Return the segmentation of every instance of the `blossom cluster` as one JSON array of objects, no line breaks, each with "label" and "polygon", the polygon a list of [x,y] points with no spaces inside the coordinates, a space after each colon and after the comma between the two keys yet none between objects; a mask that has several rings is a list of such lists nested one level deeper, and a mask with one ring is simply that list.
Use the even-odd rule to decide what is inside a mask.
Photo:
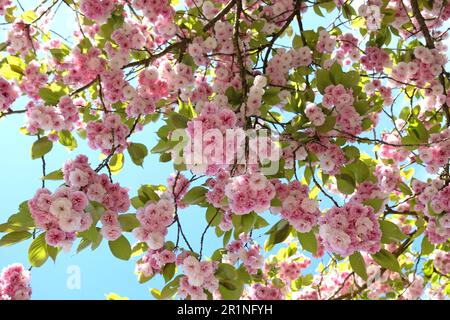
[{"label": "blossom cluster", "polygon": [[8,110],[13,103],[18,97],[18,89],[14,84],[9,82],[5,79],[1,77],[0,78],[0,111],[3,111]]},{"label": "blossom cluster", "polygon": [[211,261],[200,261],[196,258],[192,256],[188,256],[183,259],[181,264],[183,270],[184,276],[180,278],[180,285],[178,291],[178,295],[182,298],[190,297],[191,300],[206,300],[207,296],[204,290],[208,290],[212,294],[217,294],[219,283],[218,279],[214,276],[217,266],[217,262]]},{"label": "blossom cluster", "polygon": [[281,206],[277,207],[272,206],[271,211],[275,213],[279,212],[283,218],[287,220],[298,232],[309,232],[318,222],[321,213],[320,212],[317,201],[309,198],[309,190],[308,186],[299,184],[301,183],[295,180],[286,184],[282,183],[278,180],[274,180],[273,183],[275,187],[277,199],[281,200]]},{"label": "blossom cluster", "polygon": [[319,233],[326,249],[342,256],[348,256],[357,251],[362,251],[372,253],[379,251],[380,247],[381,233],[380,226],[375,216],[371,207],[364,206],[355,202],[348,202],[342,207],[334,207],[329,210],[326,215],[320,218],[320,228]]},{"label": "blossom cluster", "polygon": [[106,210],[101,217],[102,227],[101,232],[104,237],[109,240],[116,240],[121,234],[122,230],[118,218],[119,213],[123,213],[127,211],[130,205],[130,201],[127,188],[121,187],[119,183],[112,183],[106,174],[99,174],[90,167],[86,156],[78,155],[75,160],[66,162],[62,169],[64,176],[65,183],[72,189],[84,192],[89,201],[93,201],[103,206]]},{"label": "blossom cluster", "polygon": [[127,142],[126,140],[131,130],[123,123],[119,115],[111,113],[107,113],[102,121],[93,121],[89,122],[86,128],[86,133],[88,141],[88,145],[95,150],[100,149],[104,154],[108,154],[114,151],[121,152],[127,148]]},{"label": "blossom cluster", "polygon": [[145,276],[146,278],[151,277],[157,273],[161,273],[165,265],[176,262],[176,258],[175,254],[171,251],[165,249],[161,249],[155,250],[149,249],[147,253],[136,263],[135,272],[136,274]]},{"label": "blossom cluster", "polygon": [[32,291],[30,285],[31,276],[29,271],[25,270],[21,264],[16,263],[4,268],[0,275],[0,300],[30,300]]},{"label": "blossom cluster", "polygon": [[136,239],[139,241],[147,243],[150,249],[157,250],[163,247],[164,241],[168,226],[173,222],[175,211],[173,198],[170,194],[166,193],[162,195],[161,199],[156,202],[149,202],[143,208],[139,208],[136,213],[136,218],[140,221],[140,226],[134,229],[133,233]]},{"label": "blossom cluster", "polygon": [[248,234],[241,234],[238,240],[234,240],[226,246],[227,253],[223,257],[222,261],[229,264],[234,265],[240,260],[250,275],[251,274],[255,274],[264,264],[264,258],[260,252],[261,249],[258,243],[252,243],[252,242]]}]

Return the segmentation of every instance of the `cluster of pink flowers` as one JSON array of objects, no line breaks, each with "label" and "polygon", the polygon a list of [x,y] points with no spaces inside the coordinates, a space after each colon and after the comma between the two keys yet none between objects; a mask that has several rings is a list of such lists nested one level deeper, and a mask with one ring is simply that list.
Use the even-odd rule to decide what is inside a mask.
[{"label": "cluster of pink flowers", "polygon": [[388,201],[388,195],[387,191],[382,188],[379,183],[375,184],[367,181],[359,184],[355,192],[352,196],[351,200],[362,204],[365,201],[373,199],[383,199],[383,202],[378,212],[374,212],[377,214],[384,211],[386,205]]},{"label": "cluster of pink flowers", "polygon": [[357,251],[362,251],[374,253],[380,250],[381,232],[380,227],[371,207],[364,206],[355,202],[348,202],[342,207],[334,207],[329,210],[326,215],[320,218],[320,229],[319,233],[326,249],[342,256],[348,256]]},{"label": "cluster of pink flowers", "polygon": [[414,49],[414,59],[409,62],[399,62],[392,70],[391,77],[401,83],[407,83],[412,82],[421,87],[425,87],[426,83],[430,83],[432,92],[436,94],[442,94],[443,90],[442,86],[439,82],[435,80],[441,71],[443,65],[446,63],[447,59],[444,55],[440,53],[438,49],[427,49],[429,48],[419,46]]},{"label": "cluster of pink flowers", "polygon": [[440,273],[445,274],[449,274],[450,272],[450,253],[442,250],[437,249],[433,251],[434,268],[435,267]]},{"label": "cluster of pink flowers", "polygon": [[66,162],[63,167],[63,171],[65,183],[73,190],[83,191],[89,201],[94,201],[102,205],[106,210],[101,217],[102,227],[101,232],[104,237],[109,240],[115,240],[120,237],[122,230],[118,218],[119,213],[123,213],[127,211],[130,205],[130,200],[128,194],[128,189],[122,187],[117,183],[112,183],[106,174],[97,174],[89,165],[87,157],[83,155],[78,155],[75,160]]},{"label": "cluster of pink flowers", "polygon": [[10,54],[15,55],[19,53],[21,56],[25,56],[33,49],[35,50],[39,49],[39,43],[33,39],[37,32],[36,28],[31,25],[26,23],[21,19],[17,18],[14,22],[11,27],[8,31],[7,36],[7,41],[8,45],[7,49]]},{"label": "cluster of pink flowers", "polygon": [[135,273],[139,275],[143,275],[146,277],[152,277],[154,274],[161,273],[164,266],[170,263],[176,263],[176,258],[175,254],[171,251],[164,249],[153,250],[149,249],[147,253],[136,263]]},{"label": "cluster of pink flowers", "polygon": [[163,247],[168,226],[173,222],[175,212],[175,208],[172,196],[168,192],[162,195],[161,199],[156,202],[147,203],[144,208],[139,208],[136,213],[136,216],[140,223],[140,226],[134,229],[133,233],[137,240],[147,243],[150,249],[157,250]]},{"label": "cluster of pink flowers", "polygon": [[260,115],[259,109],[261,105],[261,101],[263,96],[265,92],[264,88],[267,84],[267,79],[263,76],[259,75],[255,77],[254,82],[252,86],[249,91],[247,103],[241,107],[241,113],[247,116],[254,115]]},{"label": "cluster of pink flowers", "polygon": [[374,175],[378,178],[378,184],[381,189],[386,192],[392,192],[397,186],[401,181],[400,170],[397,165],[392,165],[376,164]]},{"label": "cluster of pink flowers", "polygon": [[158,70],[161,77],[165,78],[167,82],[169,89],[175,92],[180,89],[182,89],[187,86],[193,84],[195,81],[192,68],[184,63],[178,63],[174,66],[168,61],[162,61],[159,66]]},{"label": "cluster of pink flowers", "polygon": [[64,82],[70,85],[77,85],[82,86],[87,84],[94,80],[105,68],[107,64],[106,60],[100,57],[102,53],[100,49],[93,47],[89,49],[87,53],[83,54],[77,46],[71,52],[71,54],[65,59],[64,63],[59,64],[57,68],[61,71],[68,70],[68,74],[63,77]]},{"label": "cluster of pink flowers", "polygon": [[133,0],[133,6],[137,9],[142,10],[144,15],[149,21],[153,23],[157,21],[159,17],[168,20],[172,19],[173,15],[175,14],[174,10],[170,4],[170,1],[164,0]]},{"label": "cluster of pink flowers", "polygon": [[150,66],[143,72],[139,73],[137,93],[143,98],[146,99],[152,99],[155,101],[167,96],[169,93],[169,88],[167,80],[162,76],[161,68],[160,70],[155,66]]},{"label": "cluster of pink flowers", "polygon": [[117,29],[112,33],[111,38],[113,40],[118,44],[121,50],[128,51],[132,49],[141,49],[145,45],[146,39],[145,34],[146,30],[146,26],[136,23],[131,20],[125,23],[122,27]]},{"label": "cluster of pink flowers", "polygon": [[[185,159],[191,159],[194,161],[186,161],[189,167],[196,173],[205,173],[208,175],[215,175],[220,169],[228,167],[226,156],[227,148],[232,148],[236,151],[237,141],[231,141],[233,145],[229,146],[225,142],[221,145],[218,143],[216,134],[222,134],[222,141],[225,141],[225,134],[227,129],[231,129],[235,127],[237,122],[236,114],[232,110],[225,108],[221,109],[215,101],[210,103],[205,103],[199,115],[191,121],[188,122],[186,130],[189,138],[189,142],[184,149],[184,155]],[[196,159],[196,146],[202,146],[200,159]]]},{"label": "cluster of pink flowers", "polygon": [[250,294],[250,300],[282,300],[284,299],[284,295],[280,288],[278,288],[272,284],[268,284],[264,285],[260,283],[256,283],[251,287]]},{"label": "cluster of pink flowers", "polygon": [[75,233],[87,230],[91,225],[93,221],[91,215],[85,211],[88,205],[88,199],[84,192],[72,190],[71,188],[63,186],[59,188],[52,194],[49,190],[44,188],[37,190],[33,198],[28,201],[30,212],[37,226],[46,231],[45,239],[48,244],[55,247],[59,246],[68,251],[76,237]]},{"label": "cluster of pink flowers", "polygon": [[376,0],[371,0],[368,4],[364,4],[359,7],[358,12],[360,16],[365,18],[367,30],[370,32],[374,32],[380,29],[383,16],[380,9],[382,5],[382,1]]},{"label": "cluster of pink flowers", "polygon": [[337,126],[347,133],[355,135],[359,134],[362,130],[362,118],[358,113],[353,106],[354,100],[353,93],[353,89],[347,89],[342,85],[341,84],[334,86],[335,85],[330,85],[325,88],[325,93],[323,97],[322,103],[324,107],[330,109],[334,107],[333,113],[337,115],[336,122]]},{"label": "cluster of pink flowers", "polygon": [[178,296],[184,299],[188,297],[192,300],[206,300],[207,296],[203,289],[207,290],[212,294],[217,294],[219,283],[218,279],[216,278],[214,274],[217,268],[217,262],[211,261],[200,261],[196,258],[192,256],[188,256],[182,260],[182,267],[184,275],[180,280],[180,285],[178,291]]},{"label": "cluster of pink flowers", "polygon": [[305,109],[305,113],[308,118],[314,126],[320,126],[324,124],[326,118],[324,113],[322,111],[317,105],[318,104],[311,103],[307,103]]},{"label": "cluster of pink flowers", "polygon": [[104,22],[110,17],[113,10],[118,0],[80,0],[80,11],[88,18],[94,20],[99,23]]},{"label": "cluster of pink flowers", "polygon": [[311,261],[309,258],[303,255],[297,255],[289,258],[289,259],[278,262],[277,266],[279,269],[279,274],[280,278],[286,282],[294,281],[300,277],[302,269],[306,269],[310,265]]},{"label": "cluster of pink flowers", "polygon": [[129,84],[124,80],[124,74],[122,70],[118,69],[111,69],[113,70],[106,71],[101,74],[102,88],[103,94],[106,99],[112,103],[125,100],[123,92],[124,88]]},{"label": "cluster of pink flowers", "polygon": [[20,84],[20,89],[29,97],[33,99],[39,99],[39,90],[47,84],[48,76],[40,71],[40,64],[33,60],[27,66],[24,71],[24,76]]},{"label": "cluster of pink flowers", "polygon": [[[313,141],[308,143],[307,146],[308,151],[314,153],[319,159],[321,169],[326,173],[331,174],[336,174],[340,172],[340,169],[347,161],[343,152],[341,148],[333,143],[328,139],[321,137],[320,141],[317,142]],[[298,160],[302,158],[296,158]]]},{"label": "cluster of pink flowers", "polygon": [[404,299],[411,300],[415,300],[419,299],[422,295],[424,291],[424,278],[418,275],[410,275],[409,280],[410,283],[408,287],[404,293],[402,297]]},{"label": "cluster of pink flowers", "polygon": [[375,96],[377,92],[378,93],[379,93],[382,99],[385,106],[391,105],[393,102],[392,92],[392,88],[387,86],[382,85],[382,83],[379,79],[375,79],[375,80],[369,82],[365,84],[364,88],[366,92],[369,96]]},{"label": "cluster of pink flowers", "polygon": [[32,291],[30,285],[31,276],[29,271],[25,270],[21,264],[16,263],[4,268],[0,276],[0,300],[30,300]]},{"label": "cluster of pink flowers", "polygon": [[[350,64],[351,61],[356,61],[360,58],[360,53],[358,45],[359,41],[354,35],[350,33],[346,33],[338,37],[339,48],[336,52],[336,60],[342,64]],[[344,61],[345,59],[345,63],[343,63]]]},{"label": "cluster of pink flowers", "polygon": [[411,153],[408,149],[400,147],[403,144],[400,135],[395,131],[391,133],[382,133],[382,140],[387,144],[382,144],[379,151],[379,156],[384,159],[391,159],[395,162],[402,162],[406,160],[411,154]]},{"label": "cluster of pink flowers", "polygon": [[9,82],[5,79],[2,77],[0,77],[0,111],[8,110],[12,104],[18,97],[18,89],[15,85],[15,84]]},{"label": "cluster of pink flowers", "polygon": [[269,61],[266,69],[266,73],[270,80],[270,83],[276,85],[281,85],[282,86],[286,84],[288,74],[290,69],[295,68],[302,66],[307,66],[312,63],[312,55],[311,50],[307,47],[302,47],[298,49],[292,49],[288,50],[282,49],[278,49],[275,55]]},{"label": "cluster of pink flowers", "polygon": [[319,52],[331,54],[334,50],[336,45],[336,37],[332,36],[324,29],[319,32],[319,36],[316,48]]},{"label": "cluster of pink flowers", "polygon": [[104,117],[103,121],[92,121],[87,124],[86,131],[89,146],[95,150],[100,149],[105,154],[109,154],[113,149],[119,153],[126,149],[127,145],[127,137],[130,131],[127,125],[122,122],[119,115],[112,113],[106,113]]},{"label": "cluster of pink flowers", "polygon": [[228,172],[222,171],[216,177],[216,179],[209,179],[207,184],[211,189],[206,196],[207,201],[214,205],[215,207],[220,208],[226,211],[230,210],[237,215],[244,215],[253,211],[261,213],[269,209],[271,201],[275,196],[275,188],[271,182],[263,175],[259,173],[245,174],[233,177],[229,177]]},{"label": "cluster of pink flowers", "polygon": [[223,257],[223,262],[228,264],[234,265],[240,260],[243,264],[249,274],[256,274],[259,269],[261,269],[264,264],[264,258],[260,252],[261,249],[258,243],[253,243],[249,236],[246,234],[241,234],[238,240],[233,241],[226,246],[227,253]]},{"label": "cluster of pink flowers", "polygon": [[196,37],[188,47],[188,51],[194,60],[195,63],[200,66],[206,66],[211,61],[207,56],[208,52],[212,51],[218,46],[217,40],[213,37],[208,37],[206,40],[200,37]]},{"label": "cluster of pink flowers", "polygon": [[415,205],[415,210],[424,212],[428,219],[427,227],[425,232],[430,242],[434,244],[439,244],[445,242],[450,236],[450,186],[444,186],[444,182],[439,179],[431,180],[431,183],[425,183],[418,180],[414,180],[412,186],[413,190],[417,195],[417,201]]},{"label": "cluster of pink flowers", "polygon": [[383,73],[384,67],[388,65],[390,60],[389,55],[385,50],[375,47],[366,48],[364,56],[360,60],[362,64],[366,70],[374,70],[379,73]]},{"label": "cluster of pink flowers", "polygon": [[431,134],[429,139],[430,147],[419,147],[419,156],[422,161],[427,165],[426,170],[431,173],[437,173],[439,169],[445,165],[450,157],[450,129],[447,128],[438,133]]},{"label": "cluster of pink flowers", "polygon": [[286,184],[282,183],[278,180],[271,181],[274,185],[276,190],[276,198],[281,200],[281,207],[272,207],[271,211],[275,213],[280,212],[282,217],[288,221],[297,231],[304,232],[309,232],[318,222],[320,215],[320,211],[318,207],[318,202],[315,200],[309,199],[309,189],[307,185],[301,185],[299,181],[295,180]]},{"label": "cluster of pink flowers", "polygon": [[4,15],[6,11],[6,9],[7,9],[12,6],[12,1],[10,0],[0,0],[0,15]]}]

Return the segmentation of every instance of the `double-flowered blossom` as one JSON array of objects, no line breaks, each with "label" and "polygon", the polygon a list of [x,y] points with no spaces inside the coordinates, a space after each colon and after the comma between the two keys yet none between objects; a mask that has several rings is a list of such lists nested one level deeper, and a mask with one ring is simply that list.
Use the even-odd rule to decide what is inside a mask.
[{"label": "double-flowered blossom", "polygon": [[428,218],[428,224],[425,232],[430,242],[434,244],[439,244],[447,241],[450,236],[450,186],[444,186],[444,181],[437,179],[430,182],[432,183],[425,183],[418,180],[413,180],[413,190],[417,195],[417,201],[414,208],[425,213]]},{"label": "double-flowered blossom", "polygon": [[0,111],[8,110],[12,104],[18,97],[18,89],[15,84],[8,81],[2,77],[0,77]]},{"label": "double-flowered blossom", "polygon": [[130,130],[127,125],[124,124],[118,114],[110,113],[106,113],[102,121],[93,121],[89,122],[86,128],[86,133],[88,141],[88,145],[95,150],[100,149],[104,154],[108,154],[113,151],[121,152],[127,148],[127,142],[126,140]]},{"label": "double-flowered blossom", "polygon": [[284,297],[284,295],[280,288],[278,288],[272,284],[266,284],[266,285],[259,283],[255,283],[251,288],[249,294],[249,299],[252,300],[282,300]]},{"label": "double-flowered blossom", "polygon": [[216,176],[216,179],[210,179],[207,184],[211,189],[206,196],[207,201],[214,205],[215,207],[220,208],[226,211],[230,210],[237,215],[244,215],[254,211],[257,213],[261,213],[269,209],[271,201],[275,196],[275,187],[265,176],[260,173],[245,174],[232,177],[231,178],[227,172],[223,171]]},{"label": "double-flowered blossom", "polygon": [[352,89],[346,89],[343,85],[339,84],[340,85],[330,85],[326,87],[322,102],[323,106],[331,110],[337,115],[336,122],[337,127],[349,134],[356,135],[362,132],[362,118],[353,106],[354,100]]},{"label": "double-flowered blossom", "polygon": [[14,22],[11,27],[8,31],[7,36],[7,42],[8,44],[7,49],[9,53],[13,55],[18,54],[22,56],[26,56],[30,51],[39,49],[39,43],[33,39],[37,32],[36,28],[28,24],[21,19],[17,18]]},{"label": "double-flowered blossom", "polygon": [[311,50],[307,47],[300,47],[302,48],[288,50],[282,49],[278,49],[276,53],[269,61],[266,70],[267,75],[269,79],[270,84],[283,86],[286,84],[289,71],[292,68],[296,68],[302,66],[307,66],[312,63],[312,55]]},{"label": "double-flowered blossom", "polygon": [[182,260],[182,268],[184,276],[180,278],[180,285],[178,291],[178,295],[182,298],[189,298],[192,300],[206,300],[207,296],[204,290],[208,290],[212,294],[217,294],[219,285],[219,281],[214,274],[217,268],[217,262],[211,261],[200,261],[196,258],[192,256],[188,256]]},{"label": "double-flowered blossom", "polygon": [[29,102],[26,114],[27,130],[33,134],[37,134],[39,129],[46,131],[54,130],[56,131],[67,130],[71,131],[78,125],[79,117],[79,106],[83,105],[84,100],[81,97],[74,100],[68,96],[62,96],[60,99],[56,107],[43,105],[41,102],[35,103]]},{"label": "double-flowered blossom", "polygon": [[389,65],[390,60],[389,55],[385,50],[375,47],[367,47],[364,55],[360,60],[362,64],[366,70],[375,70],[375,72],[382,73],[385,67]]},{"label": "double-flowered blossom", "polygon": [[[189,138],[188,143],[184,149],[184,156],[188,167],[196,173],[205,173],[208,175],[214,175],[221,169],[227,168],[233,159],[227,159],[227,149],[236,150],[239,143],[236,138],[230,139],[226,138],[227,129],[231,129],[235,128],[237,122],[237,118],[234,112],[227,108],[222,108],[215,102],[204,104],[199,115],[191,121],[188,122],[186,130]],[[233,151],[230,155],[235,156]]]},{"label": "double-flowered blossom", "polygon": [[136,274],[141,275],[148,278],[158,273],[161,273],[165,265],[176,262],[176,258],[175,254],[171,251],[165,249],[161,249],[155,250],[149,249],[147,253],[136,263],[135,272]]},{"label": "double-flowered blossom", "polygon": [[271,182],[274,184],[276,191],[276,198],[281,200],[281,206],[277,207],[272,207],[271,211],[275,213],[279,212],[283,218],[287,220],[298,232],[309,232],[318,222],[320,216],[320,212],[317,201],[309,198],[309,190],[308,186],[299,184],[301,183],[295,180],[286,184],[282,183],[278,180],[275,180]]},{"label": "double-flowered blossom", "polygon": [[100,23],[100,22],[104,22],[110,17],[113,10],[118,0],[80,0],[80,11],[88,18]]},{"label": "double-flowered blossom", "polygon": [[4,268],[0,276],[0,300],[29,300],[31,297],[32,290],[30,286],[31,275],[29,271],[25,270],[21,264],[16,263]]},{"label": "double-flowered blossom", "polygon": [[36,226],[46,231],[45,239],[48,244],[55,247],[61,247],[66,251],[70,250],[72,244],[76,237],[75,233],[87,230],[91,225],[93,221],[91,215],[85,211],[88,205],[88,198],[84,192],[72,190],[71,188],[63,186],[59,188],[53,193],[44,188],[38,190],[32,199],[28,201],[29,210]]},{"label": "double-flowered blossom", "polygon": [[284,260],[278,262],[277,266],[279,269],[279,275],[282,280],[286,282],[294,281],[298,279],[301,275],[302,269],[305,269],[310,265],[311,261],[309,258],[303,255],[296,255]]},{"label": "double-flowered blossom", "polygon": [[316,104],[312,103],[307,103],[305,109],[305,113],[308,118],[314,126],[319,126],[323,125],[326,119],[325,115],[322,111]]},{"label": "double-flowered blossom", "polygon": [[320,218],[320,229],[319,233],[326,249],[342,256],[348,256],[357,251],[362,251],[372,253],[379,251],[380,247],[381,233],[380,226],[375,216],[371,207],[366,206],[353,202],[349,202],[342,207],[334,207],[329,210],[326,215]]},{"label": "double-flowered blossom", "polygon": [[0,15],[4,15],[6,10],[7,9],[12,6],[12,0],[0,0]]},{"label": "double-flowered blossom", "polygon": [[401,148],[402,142],[400,135],[395,131],[391,133],[382,133],[382,140],[387,143],[381,145],[379,152],[379,156],[384,159],[390,159],[396,162],[402,162],[406,160],[411,154],[410,150],[403,147]]},{"label": "double-flowered blossom", "polygon": [[437,173],[439,170],[439,168],[445,165],[450,157],[450,129],[447,128],[439,133],[435,133],[431,134],[429,140],[431,145],[428,147],[423,146],[419,148],[419,156],[422,161],[426,164],[426,170],[431,173]]},{"label": "double-flowered blossom", "polygon": [[445,274],[449,274],[450,272],[450,253],[442,250],[436,249],[435,251],[434,249],[432,256],[433,256],[434,266],[440,273]]},{"label": "double-flowered blossom", "polygon": [[102,53],[100,49],[93,47],[89,49],[86,53],[82,53],[78,47],[75,47],[71,52],[71,54],[66,58],[64,62],[57,67],[63,70],[68,70],[68,74],[63,77],[65,84],[82,86],[87,84],[96,79],[98,75],[104,71],[107,64],[106,60],[100,56]]},{"label": "double-flowered blossom", "polygon": [[146,243],[150,249],[157,250],[163,247],[168,226],[172,223],[174,219],[175,209],[173,197],[170,192],[166,192],[161,197],[161,199],[156,202],[149,202],[143,208],[139,208],[136,213],[136,218],[140,221],[140,226],[134,229],[133,233],[137,240]]},{"label": "double-flowered blossom", "polygon": [[36,100],[39,99],[39,90],[47,84],[48,76],[40,70],[41,66],[38,62],[33,60],[27,66],[24,71],[24,76],[20,84],[20,88],[22,92],[26,94],[30,97]]},{"label": "double-flowered blossom", "polygon": [[119,183],[112,183],[106,174],[97,174],[90,166],[86,156],[78,155],[75,160],[66,162],[63,167],[63,171],[65,183],[72,189],[81,191],[86,194],[87,199],[101,204],[106,209],[101,217],[102,227],[101,232],[104,237],[109,240],[115,240],[120,237],[122,230],[118,218],[119,213],[123,213],[127,211],[130,205],[130,200],[128,194],[128,189],[121,187]]},{"label": "double-flowered blossom", "polygon": [[265,92],[264,88],[267,84],[267,80],[264,76],[256,76],[252,87],[250,88],[247,103],[241,107],[241,112],[247,116],[254,115],[260,115],[259,109],[261,105],[261,101],[263,96]]},{"label": "double-flowered blossom", "polygon": [[226,246],[227,253],[223,257],[223,262],[233,265],[240,261],[241,261],[244,266],[249,274],[256,274],[258,270],[262,268],[264,264],[264,257],[260,254],[261,249],[259,244],[253,242],[247,234],[241,234],[238,240],[234,240]]}]

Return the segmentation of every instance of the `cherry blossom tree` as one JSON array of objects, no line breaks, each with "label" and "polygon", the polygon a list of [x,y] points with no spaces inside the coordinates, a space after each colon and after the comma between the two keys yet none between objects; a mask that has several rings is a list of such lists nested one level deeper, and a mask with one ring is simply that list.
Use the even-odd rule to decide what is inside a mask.
[{"label": "cherry blossom tree", "polygon": [[[21,133],[33,141],[30,161],[42,162],[41,185],[0,227],[0,246],[29,242],[29,267],[18,264],[6,266],[0,276],[0,299],[30,299],[30,273],[35,268],[66,253],[98,248],[102,241],[107,241],[112,255],[123,260],[138,257],[136,265],[137,282],[144,283],[154,277],[164,277],[165,287],[152,289],[154,299],[445,299],[449,297],[450,251],[450,73],[447,69],[450,2],[421,0],[316,1],[302,0],[56,0],[37,2],[33,10],[25,10],[19,1],[0,0],[0,10],[6,29],[1,47],[0,76],[0,117],[23,117]],[[128,166],[142,166],[151,178],[150,153],[159,155],[160,162],[171,162],[174,169],[164,186],[152,182],[132,190],[123,186],[114,175]],[[70,10],[75,31],[68,38],[50,25],[62,6]],[[196,218],[207,226],[194,235],[182,225],[183,210],[196,206]],[[71,156],[57,168],[47,168],[54,144],[73,150]],[[158,126],[156,146],[135,142],[134,135],[152,124]],[[220,245],[211,253],[203,249],[207,238],[218,237]],[[80,144],[87,144],[102,160],[77,153]],[[59,187],[48,188],[48,180],[59,181]],[[168,237],[168,230],[175,230],[176,237]]]}]

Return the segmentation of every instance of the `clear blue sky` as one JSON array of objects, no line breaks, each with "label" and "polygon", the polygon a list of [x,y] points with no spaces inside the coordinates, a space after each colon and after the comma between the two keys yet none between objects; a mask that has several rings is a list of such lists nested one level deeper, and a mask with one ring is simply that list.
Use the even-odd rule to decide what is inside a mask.
[{"label": "clear blue sky", "polygon": [[[135,299],[151,299],[149,288],[162,288],[163,284],[162,277],[156,277],[145,284],[139,284],[134,273],[135,258],[126,262],[115,258],[109,251],[108,244],[104,241],[94,253],[87,249],[77,255],[73,249],[70,253],[59,255],[55,264],[50,260],[43,266],[32,270],[33,299],[103,299],[105,294],[112,292]],[[6,221],[10,215],[16,212],[18,204],[32,197],[36,189],[40,187],[41,167],[40,160],[31,161],[30,148],[35,139],[18,133],[23,121],[23,115],[12,115],[0,120],[0,148],[3,152],[0,158],[0,223]],[[135,196],[137,188],[142,184],[165,184],[167,177],[172,171],[171,163],[159,163],[159,155],[150,155],[145,159],[144,168],[136,167],[126,155],[125,169],[113,178],[130,189],[130,197]],[[56,144],[47,158],[47,171],[49,172],[60,168],[65,160],[74,158],[78,154],[87,154],[93,167],[99,163],[99,152],[94,152],[87,147],[85,141],[78,139],[79,147],[72,152],[68,152],[63,146]],[[199,247],[201,232],[206,225],[203,208],[193,207],[182,211],[180,218],[187,234],[196,251]],[[27,253],[30,239],[18,245],[0,248],[0,268],[18,261],[28,267]],[[64,35],[69,35],[74,25],[74,18],[72,12],[62,5],[51,28]],[[131,141],[145,143],[149,149],[156,144],[156,131],[159,124],[150,124],[144,131],[132,136]],[[66,284],[68,277],[67,271],[70,266],[79,266],[81,273],[81,288],[77,290],[69,290]],[[210,254],[214,248],[221,247],[221,240],[216,239],[214,231],[210,228],[205,243],[205,255]],[[313,29],[326,20],[316,17],[312,20],[311,15],[304,21],[305,29]],[[40,2],[33,0],[27,0],[22,2],[28,8],[34,8]],[[23,97],[14,104],[13,109],[23,109],[25,101]],[[46,184],[52,191],[59,186],[59,182]],[[263,216],[270,221],[276,221],[268,212]],[[4,39],[6,30],[3,25],[0,40]],[[171,231],[167,239],[175,239],[175,233]],[[325,206],[330,205],[327,200],[321,203]],[[131,243],[135,240],[128,236]],[[258,231],[257,236],[263,232]]]}]

